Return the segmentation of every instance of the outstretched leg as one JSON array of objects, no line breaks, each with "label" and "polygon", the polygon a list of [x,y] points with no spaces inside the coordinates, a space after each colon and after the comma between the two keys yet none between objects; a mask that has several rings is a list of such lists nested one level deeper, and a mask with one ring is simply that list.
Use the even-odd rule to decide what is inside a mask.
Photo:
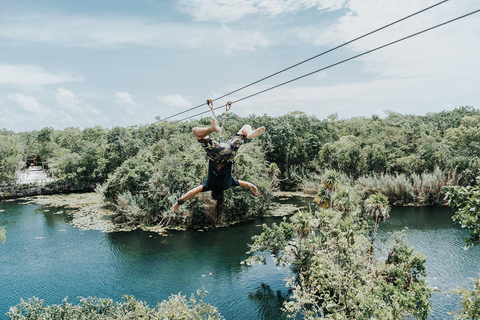
[{"label": "outstretched leg", "polygon": [[179,208],[179,205],[183,204],[186,201],[190,199],[200,192],[203,191],[203,185],[200,185],[190,190],[180,197],[177,201],[171,208],[171,209],[173,212],[177,212]]},{"label": "outstretched leg", "polygon": [[247,139],[250,139],[261,136],[265,131],[266,130],[264,126],[258,128],[254,130],[252,128],[248,123],[247,125],[245,125],[239,130],[238,134],[241,134],[247,137]]},{"label": "outstretched leg", "polygon": [[219,125],[217,120],[213,117],[211,120],[211,126],[209,127],[197,127],[193,128],[193,132],[194,136],[198,139],[203,139],[207,138],[210,133],[215,132],[221,132],[221,129]]}]

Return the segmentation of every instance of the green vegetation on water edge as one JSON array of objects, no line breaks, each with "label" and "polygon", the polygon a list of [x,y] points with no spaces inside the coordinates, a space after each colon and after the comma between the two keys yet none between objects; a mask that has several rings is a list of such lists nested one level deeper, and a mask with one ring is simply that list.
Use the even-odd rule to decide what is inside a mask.
[{"label": "green vegetation on water edge", "polygon": [[[268,228],[253,241],[250,263],[262,258],[256,253],[267,250],[274,255],[278,264],[291,265],[295,274],[289,283],[293,291],[283,308],[292,315],[302,314],[305,319],[400,319],[408,314],[424,319],[428,316],[430,291],[425,282],[425,257],[408,248],[401,235],[392,240],[385,261],[375,258],[375,237],[378,225],[388,217],[389,204],[441,204],[444,200],[444,185],[461,185],[445,189],[450,203],[457,212],[456,219],[472,230],[474,237],[478,229],[478,189],[474,183],[480,167],[480,111],[473,108],[463,107],[456,110],[418,116],[390,113],[385,117],[339,119],[334,115],[322,120],[297,112],[280,117],[252,116],[244,118],[229,114],[225,135],[232,135],[246,122],[255,127],[264,126],[268,129],[261,138],[248,142],[240,150],[235,167],[235,177],[258,185],[261,196],[255,197],[246,191],[230,189],[226,196],[226,208],[221,219],[226,222],[242,220],[263,213],[269,206],[273,190],[302,190],[315,195],[316,209],[295,214],[290,220]],[[213,201],[206,193],[190,201],[177,213],[173,213],[168,209],[182,193],[200,184],[206,177],[206,163],[202,150],[190,133],[193,126],[209,126],[209,118],[183,123],[161,123],[151,126],[105,129],[98,127],[85,129],[69,128],[59,131],[47,127],[37,132],[15,133],[3,130],[0,134],[2,148],[0,153],[1,183],[12,183],[15,171],[25,164],[25,159],[35,156],[48,163],[48,171],[60,183],[79,189],[96,185],[106,201],[118,210],[117,222],[127,224],[199,225],[215,223],[220,219],[212,209]],[[458,318],[478,319],[478,280],[473,290],[458,289],[462,299],[462,309],[457,314]],[[31,299],[24,308],[34,308],[39,302]],[[44,311],[49,307],[39,306]]]},{"label": "green vegetation on water edge", "polygon": [[[232,136],[243,124],[250,123],[253,127],[266,126],[266,134],[241,146],[235,166],[234,177],[257,184],[262,196],[256,197],[242,190],[228,190],[222,224],[240,220],[265,213],[270,204],[273,190],[302,190],[313,195],[318,194],[318,177],[330,168],[340,172],[346,185],[354,186],[367,196],[379,192],[387,196],[391,204],[404,205],[408,204],[435,205],[443,203],[443,185],[472,185],[480,167],[480,111],[471,107],[461,107],[454,110],[418,116],[389,112],[386,117],[340,119],[334,114],[323,120],[296,111],[280,117],[260,116],[239,117],[234,114],[228,114],[224,136]],[[0,185],[14,184],[15,172],[25,166],[26,161],[35,157],[46,165],[48,174],[56,178],[53,186],[62,186],[62,190],[79,190],[97,188],[102,192],[107,203],[113,205],[120,214],[116,221],[123,224],[208,225],[216,224],[220,218],[213,208],[214,202],[208,194],[203,194],[190,201],[175,215],[168,209],[184,192],[202,183],[206,177],[207,165],[203,150],[191,133],[193,126],[209,126],[209,118],[185,122],[160,122],[154,125],[107,129],[99,127],[81,129],[70,127],[60,131],[46,127],[39,131],[17,133],[5,130],[0,131]]]},{"label": "green vegetation on water edge", "polygon": [[170,296],[168,300],[163,301],[154,307],[148,306],[145,302],[139,301],[131,296],[125,296],[125,302],[118,302],[114,303],[111,299],[106,299],[90,297],[86,298],[79,298],[80,303],[76,305],[68,302],[66,297],[61,305],[46,305],[44,301],[37,298],[32,298],[26,301],[21,301],[18,305],[11,307],[7,315],[12,320],[37,320],[41,319],[50,320],[98,319],[106,320],[129,319],[141,319],[182,320],[200,319],[219,320],[224,319],[215,307],[203,301],[204,296],[208,293],[204,290],[198,290],[196,295],[193,295],[188,299],[180,294]]}]

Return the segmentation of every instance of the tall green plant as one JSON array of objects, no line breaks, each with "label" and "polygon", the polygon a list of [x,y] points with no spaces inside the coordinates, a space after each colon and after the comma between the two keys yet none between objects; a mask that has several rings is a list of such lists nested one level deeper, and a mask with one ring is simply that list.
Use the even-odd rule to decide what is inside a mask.
[{"label": "tall green plant", "polygon": [[480,278],[474,279],[474,285],[473,289],[465,289],[460,287],[453,292],[461,295],[461,302],[462,308],[457,311],[452,313],[456,320],[461,320],[465,319],[478,320],[480,319]]},{"label": "tall green plant", "polygon": [[331,208],[333,205],[333,197],[334,193],[338,187],[338,175],[334,170],[329,170],[324,173],[321,179],[321,185],[319,191],[317,195],[314,199],[318,206],[322,208]]},{"label": "tall green plant", "polygon": [[371,239],[371,249],[370,253],[373,257],[374,252],[374,248],[378,226],[379,224],[387,219],[390,210],[390,206],[388,204],[388,198],[382,194],[378,193],[370,196],[365,202],[366,204],[366,210],[374,222],[374,228],[373,233]]},{"label": "tall green plant", "polygon": [[476,245],[480,243],[480,177],[477,177],[477,185],[473,186],[450,186],[444,187],[446,194],[445,199],[448,199],[448,202],[454,212],[452,219],[460,224],[464,228],[468,228],[470,232],[470,237],[465,239],[467,246]]},{"label": "tall green plant", "polygon": [[292,318],[300,314],[305,319],[401,319],[409,315],[426,320],[430,309],[429,299],[430,292],[423,278],[426,274],[424,264],[426,260],[422,255],[415,253],[407,245],[404,237],[395,236],[389,247],[388,257],[385,261],[370,259],[368,229],[358,216],[358,211],[345,216],[342,211],[322,210],[312,212],[302,212],[293,216],[288,223],[286,219],[278,225],[274,224],[270,227],[264,225],[262,234],[255,236],[249,252],[252,256],[246,261],[251,264],[266,261],[262,253],[267,251],[271,253],[277,265],[291,266],[295,276],[287,281],[292,290],[291,298],[284,303],[284,309]]}]

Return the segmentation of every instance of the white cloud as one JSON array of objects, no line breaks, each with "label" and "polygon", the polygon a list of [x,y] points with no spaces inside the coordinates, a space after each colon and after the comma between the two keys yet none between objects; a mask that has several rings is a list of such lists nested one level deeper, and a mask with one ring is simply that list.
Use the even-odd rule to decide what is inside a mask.
[{"label": "white cloud", "polygon": [[32,65],[22,65],[0,64],[0,84],[4,84],[22,86],[39,86],[69,82],[83,81],[83,77],[75,73],[61,72],[48,72],[40,67]]},{"label": "white cloud", "polygon": [[[114,48],[126,46],[142,46],[158,48],[187,48],[192,49],[218,47],[227,50],[248,51],[267,46],[270,42],[266,36],[257,31],[246,28],[239,30],[222,26],[173,23],[165,23],[143,19],[120,17],[96,17],[74,16],[52,15],[33,15],[21,17],[17,16],[0,17],[0,39],[6,44],[19,46],[35,43],[64,47],[109,48]],[[241,44],[235,46],[235,42]]]},{"label": "white cloud", "polygon": [[[459,72],[466,72],[465,76],[480,68],[479,60],[475,58],[476,54],[480,49],[478,38],[480,31],[480,23],[473,16],[436,29],[359,58],[364,64],[364,70],[370,73],[385,77],[433,77],[446,76]],[[377,0],[350,0],[348,6],[351,10],[316,38],[315,44],[332,46],[348,41],[388,23],[413,13],[437,2],[432,0],[388,0],[388,6],[380,6]],[[447,3],[423,13],[373,35],[350,44],[348,48],[355,53],[360,53],[406,36],[461,15],[475,9],[475,0],[458,0],[455,4]]]},{"label": "white cloud", "polygon": [[15,103],[19,106],[24,110],[26,111],[38,113],[41,112],[40,105],[36,99],[36,98],[32,96],[28,96],[21,94],[7,94],[7,99]]},{"label": "white cloud", "polygon": [[61,87],[57,89],[55,94],[55,98],[57,102],[60,106],[64,107],[66,112],[70,114],[74,114],[83,116],[87,119],[94,119],[93,117],[103,115],[100,111],[89,104],[76,98],[74,94],[70,91]]},{"label": "white cloud", "polygon": [[[336,86],[323,86],[306,90],[305,94],[313,99],[308,103],[302,103],[306,98],[294,93],[303,90],[286,88],[267,95],[273,99],[272,104],[280,110],[300,109],[324,117],[330,112],[310,107],[322,105],[343,112],[342,116],[367,115],[383,110],[398,108],[399,112],[420,113],[438,111],[463,105],[480,106],[480,97],[474,85],[479,83],[480,59],[478,59],[480,26],[478,16],[471,16],[359,58],[361,69],[351,62],[329,70],[329,74],[338,75],[344,79],[346,70],[351,70],[348,83]],[[433,0],[388,0],[388,5],[383,5],[377,0],[350,0],[347,7],[351,10],[326,29],[303,26],[296,30],[303,41],[311,41],[318,45],[330,47],[353,39],[361,35],[437,2]],[[447,3],[385,30],[349,45],[341,53],[337,54],[337,61],[371,49],[477,9],[479,1],[471,0],[459,0],[454,3]],[[309,77],[311,83],[323,79]],[[282,97],[285,102],[277,101],[277,97]],[[359,78],[370,79],[360,82]],[[296,107],[288,106],[291,102]],[[326,96],[319,94],[329,92]]]},{"label": "white cloud", "polygon": [[77,100],[72,92],[64,89],[60,86],[55,94],[55,98],[58,104],[68,109],[77,113],[81,113],[83,109],[79,106],[80,104],[81,103]]},{"label": "white cloud", "polygon": [[186,98],[181,95],[175,94],[170,94],[170,95],[158,97],[159,100],[164,103],[168,105],[168,106],[182,108],[190,108],[192,105],[190,101]]},{"label": "white cloud", "polygon": [[258,14],[263,15],[277,15],[287,13],[295,13],[299,11],[314,8],[318,10],[325,11],[337,10],[342,8],[347,0],[177,0],[179,10],[192,16],[197,21],[215,21],[225,23],[239,20],[250,15]]},{"label": "white cloud", "polygon": [[[66,126],[78,126],[83,124],[84,118],[79,119],[64,111],[58,108],[54,110],[38,102],[38,101],[35,97],[17,93],[18,94],[8,94],[6,102],[0,100],[0,127],[4,127],[9,128],[15,131],[25,131],[38,130],[46,126],[58,128],[62,128]],[[13,103],[21,108],[12,107],[10,103]]]},{"label": "white cloud", "polygon": [[[277,116],[299,110],[323,119],[336,111],[342,119],[357,116],[370,116],[386,110],[395,110],[402,113],[415,114],[424,114],[428,112],[438,112],[445,109],[451,109],[464,105],[476,106],[480,105],[480,96],[478,95],[477,84],[480,80],[480,74],[473,78],[462,78],[461,74],[454,78],[445,79],[440,77],[425,84],[423,78],[413,79],[409,78],[389,79],[380,79],[369,81],[335,85],[317,86],[286,86],[235,104],[232,111],[242,116],[253,114],[261,115],[265,113],[272,116]],[[457,85],[456,90],[447,90],[453,80]],[[248,89],[245,95],[253,93],[258,90]],[[234,96],[232,100],[237,100],[241,96]],[[262,90],[265,86],[257,89]]]},{"label": "white cloud", "polygon": [[116,95],[117,99],[117,103],[129,106],[137,106],[137,104],[131,97],[128,92],[118,92],[117,90]]},{"label": "white cloud", "polygon": [[227,52],[248,51],[255,51],[257,47],[267,47],[271,44],[269,38],[265,36],[258,32],[252,32],[242,31],[238,32],[229,27],[222,25],[221,28],[221,39],[225,44],[224,48]]}]

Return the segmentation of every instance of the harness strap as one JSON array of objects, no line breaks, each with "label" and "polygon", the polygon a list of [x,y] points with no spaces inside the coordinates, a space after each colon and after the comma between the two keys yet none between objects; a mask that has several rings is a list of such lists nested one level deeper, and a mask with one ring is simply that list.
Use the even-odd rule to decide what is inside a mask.
[{"label": "harness strap", "polygon": [[223,132],[223,128],[226,118],[228,112],[231,108],[232,101],[228,101],[226,105],[225,104],[226,109],[225,113],[223,115],[222,123],[221,127],[220,140]]},{"label": "harness strap", "polygon": [[206,102],[210,109],[212,113],[214,119],[217,119],[213,108],[213,103],[211,99],[207,99]]},{"label": "harness strap", "polygon": [[[221,131],[219,134],[219,138],[220,142],[222,142],[222,138],[223,128],[226,118],[228,111],[231,109],[232,101],[228,101],[226,105],[225,104],[226,110],[223,115],[221,127],[220,126]],[[212,113],[214,119],[218,121],[214,111],[213,105],[213,101],[211,99],[207,99],[206,102],[210,109]]]},{"label": "harness strap", "polygon": [[235,163],[236,163],[235,159],[233,159],[231,160],[232,166],[232,178],[235,173]]}]

